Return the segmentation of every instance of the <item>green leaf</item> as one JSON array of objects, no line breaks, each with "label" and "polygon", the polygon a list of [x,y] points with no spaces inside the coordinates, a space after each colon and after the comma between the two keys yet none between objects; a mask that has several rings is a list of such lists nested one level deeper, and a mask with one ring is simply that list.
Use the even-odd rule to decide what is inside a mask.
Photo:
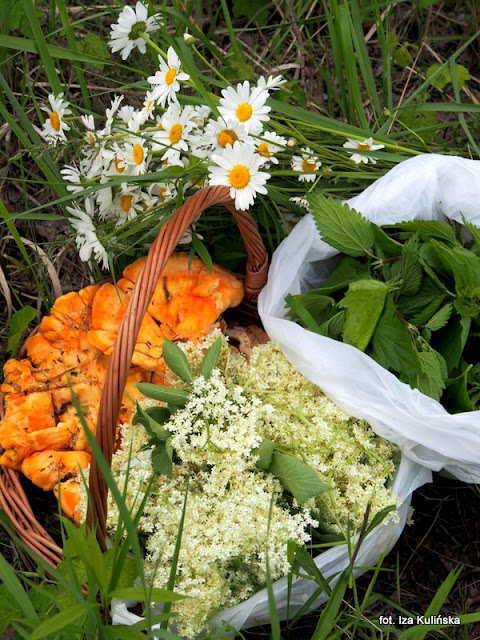
[{"label": "green leaf", "polygon": [[422,283],[423,273],[422,267],[419,261],[418,253],[419,245],[417,233],[404,243],[401,259],[399,263],[401,271],[401,283],[397,295],[414,296],[418,293]]},{"label": "green leaf", "polygon": [[286,298],[286,303],[290,310],[289,315],[292,320],[298,319],[302,322],[303,326],[312,331],[318,332],[319,324],[330,318],[335,304],[335,299],[321,294],[321,289],[317,289],[293,296],[290,293]]},{"label": "green leaf", "polygon": [[343,334],[343,341],[353,345],[362,351],[365,351],[373,335],[378,322],[383,312],[388,289],[385,283],[373,279],[369,280],[360,280],[352,283],[346,293],[341,305],[346,308],[345,322]]},{"label": "green leaf", "polygon": [[343,310],[334,314],[331,318],[324,322],[319,326],[318,333],[327,337],[334,339],[340,340],[344,329],[345,319],[345,313]]},{"label": "green leaf", "polygon": [[393,60],[400,66],[404,68],[410,65],[413,61],[413,57],[409,50],[410,49],[418,49],[418,47],[406,41],[404,44],[398,47],[395,51],[393,55]]},{"label": "green leaf", "polygon": [[432,248],[443,266],[445,272],[453,276],[457,293],[466,297],[475,296],[480,292],[480,258],[473,252],[460,246],[448,247],[442,243],[432,239],[431,244]]},{"label": "green leaf", "polygon": [[213,262],[209,252],[206,246],[202,241],[198,235],[192,230],[192,244],[195,251],[200,258],[206,265],[210,273],[213,273]]},{"label": "green leaf", "polygon": [[439,400],[446,385],[447,373],[447,366],[444,358],[432,348],[427,351],[418,352],[418,366],[416,371],[410,378],[410,382],[411,386],[416,387],[423,393],[438,401]]},{"label": "green leaf", "polygon": [[299,545],[296,545],[295,550],[295,559],[296,565],[304,570],[308,576],[315,580],[316,583],[322,586],[326,594],[330,595],[332,590],[329,584],[317,566],[313,557],[305,548]]},{"label": "green leaf", "polygon": [[165,337],[162,344],[163,357],[168,367],[185,382],[191,385],[193,382],[193,373],[187,357],[180,347]]},{"label": "green leaf", "polygon": [[220,337],[215,340],[215,341],[210,347],[204,357],[201,364],[200,369],[200,373],[207,380],[209,379],[212,371],[216,366],[218,362],[220,356],[222,345],[222,338]]},{"label": "green leaf", "polygon": [[375,254],[381,257],[389,257],[400,256],[402,249],[402,244],[391,237],[380,227],[373,223],[371,223],[375,239]]},{"label": "green leaf", "polygon": [[157,602],[168,603],[179,601],[187,598],[187,596],[181,595],[165,589],[155,587],[145,589],[141,587],[129,587],[117,589],[108,595],[111,598],[117,598],[145,602]]},{"label": "green leaf", "polygon": [[[455,64],[453,68],[458,86],[459,91],[463,88],[465,84],[471,77],[467,68],[460,64]],[[450,68],[446,66],[441,72],[431,83],[433,86],[439,89],[443,89],[447,84],[452,83],[452,76]],[[427,79],[431,78],[443,65],[443,63],[434,63],[427,69],[426,74]]]},{"label": "green leaf", "polygon": [[448,371],[451,376],[459,365],[470,331],[472,321],[470,317],[460,317],[455,315],[441,333],[436,342],[436,348],[442,355],[447,363]]},{"label": "green leaf", "polygon": [[463,216],[462,217],[464,226],[468,228],[471,233],[476,244],[477,248],[480,248],[480,227],[477,226],[472,223]]},{"label": "green leaf", "polygon": [[173,467],[173,448],[171,444],[171,438],[170,438],[163,442],[159,442],[155,447],[152,452],[151,460],[153,468],[155,472],[162,475],[171,476]]},{"label": "green leaf", "polygon": [[399,373],[409,373],[417,367],[417,353],[410,334],[406,326],[395,313],[395,308],[391,294],[389,293],[386,300],[383,314],[379,321],[371,343],[371,350],[369,354],[375,360],[382,366],[387,369]]},{"label": "green leaf", "polygon": [[333,589],[328,601],[323,608],[311,640],[327,640],[332,637],[332,632],[336,627],[339,614],[339,610],[342,604],[348,584],[350,576],[350,570],[346,569],[341,573],[339,578]]},{"label": "green leaf", "polygon": [[272,461],[272,457],[274,452],[277,445],[275,442],[268,439],[264,439],[259,446],[252,451],[252,454],[259,457],[255,465],[258,468],[265,471],[269,470]]},{"label": "green leaf", "polygon": [[34,620],[38,619],[37,614],[32,604],[28,595],[17,576],[15,571],[11,565],[6,560],[0,552],[0,578],[14,600],[23,612],[26,618]]},{"label": "green leaf", "polygon": [[453,303],[447,303],[432,316],[425,326],[431,331],[436,331],[444,327],[447,323],[452,313],[453,307]]},{"label": "green leaf", "polygon": [[17,355],[22,335],[25,330],[28,326],[30,322],[36,318],[38,312],[32,307],[27,305],[14,313],[10,319],[8,343],[6,348],[11,352],[12,358]]},{"label": "green leaf", "polygon": [[296,499],[299,504],[302,504],[311,498],[317,496],[326,491],[331,490],[331,488],[320,480],[315,470],[301,459],[292,455],[275,452],[272,457],[271,463],[268,469]]},{"label": "green leaf", "polygon": [[38,625],[29,637],[30,640],[39,640],[53,634],[57,634],[63,630],[69,628],[74,622],[82,626],[82,619],[85,619],[88,611],[86,602],[85,604],[76,604],[47,619]]},{"label": "green leaf", "polygon": [[317,227],[324,241],[344,253],[353,257],[371,255],[371,251],[374,244],[375,238],[371,223],[359,213],[345,204],[332,198],[328,198],[319,193],[307,194],[307,199]]},{"label": "green leaf", "polygon": [[468,392],[468,375],[473,366],[470,363],[457,377],[448,379],[446,383],[446,391],[449,411],[454,412],[473,411],[475,408]]},{"label": "green leaf", "polygon": [[[439,220],[412,220],[383,226],[387,233],[393,233],[406,239],[417,233],[422,241],[426,242],[433,238],[444,240],[448,244],[454,245],[458,244],[454,231],[451,225],[447,222]],[[403,231],[407,234],[398,233]]]},{"label": "green leaf", "polygon": [[366,534],[370,533],[376,527],[385,519],[388,514],[392,512],[397,510],[397,505],[390,505],[383,508],[374,515],[367,527]]},{"label": "green leaf", "polygon": [[184,390],[152,384],[153,383],[137,383],[137,387],[141,393],[147,397],[174,405],[175,406],[183,407],[187,403],[190,393]]},{"label": "green leaf", "polygon": [[[347,288],[351,282],[361,279],[366,279],[369,275],[369,270],[368,265],[349,256],[344,256],[340,261],[337,266],[319,288],[310,291],[297,297],[302,300],[308,300],[307,296],[311,296],[319,294],[326,296],[343,289]],[[315,315],[311,308],[308,309]]]},{"label": "green leaf", "polygon": [[105,65],[103,61],[109,57],[109,53],[105,44],[105,40],[95,33],[90,31],[78,40],[79,48],[82,52],[98,60],[99,61],[91,65],[103,71]]},{"label": "green leaf", "polygon": [[170,419],[171,413],[167,407],[149,407],[146,411],[138,402],[136,408],[136,413],[133,419],[133,424],[141,423],[149,435],[157,440],[165,441],[171,434],[170,432],[162,428],[162,425]]},{"label": "green leaf", "polygon": [[0,601],[1,605],[0,624],[0,637],[8,637],[3,635],[9,625],[15,620],[17,620],[22,617],[22,610],[5,584],[0,584]]}]

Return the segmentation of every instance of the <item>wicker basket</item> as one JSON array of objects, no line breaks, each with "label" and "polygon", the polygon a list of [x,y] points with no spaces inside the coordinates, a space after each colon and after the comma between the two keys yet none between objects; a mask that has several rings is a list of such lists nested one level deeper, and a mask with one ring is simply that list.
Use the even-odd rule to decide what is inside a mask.
[{"label": "wicker basket", "polygon": [[[255,222],[248,211],[237,211],[227,187],[206,187],[187,199],[167,223],[163,225],[149,252],[144,266],[134,287],[118,332],[117,342],[111,357],[100,404],[96,433],[96,439],[108,463],[111,463],[122,396],[126,382],[135,345],[142,321],[154,292],[155,287],[168,259],[184,232],[199,215],[209,206],[222,204],[232,213],[238,225],[246,246],[247,260],[245,287],[247,300],[255,300],[266,281],[267,271],[267,254]],[[18,472],[0,466],[0,506],[8,515],[17,534],[26,545],[48,563],[56,567],[63,559],[62,549],[58,546],[35,516],[19,479]],[[107,488],[106,483],[98,468],[96,461],[92,459],[89,482],[91,505],[89,512],[90,525],[95,527],[98,540],[102,548],[106,548],[106,522]]]}]

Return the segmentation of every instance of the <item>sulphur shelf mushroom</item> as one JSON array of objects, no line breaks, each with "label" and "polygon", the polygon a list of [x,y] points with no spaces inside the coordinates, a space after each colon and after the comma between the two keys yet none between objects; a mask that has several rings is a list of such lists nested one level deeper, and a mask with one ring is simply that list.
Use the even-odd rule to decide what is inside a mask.
[{"label": "sulphur shelf mushroom", "polygon": [[[69,383],[73,389],[88,427],[94,432],[103,385],[120,324],[133,288],[145,260],[143,257],[127,267],[116,285],[110,283],[91,285],[77,292],[71,292],[57,299],[49,315],[43,318],[37,331],[25,341],[25,356],[22,360],[11,359],[4,365],[4,381],[1,387],[4,399],[5,414],[0,423],[0,464],[20,470],[36,485],[46,490],[60,491],[61,508],[70,517],[78,521],[80,470],[86,470],[90,462],[91,454],[81,422],[73,405]],[[130,422],[137,398],[142,397],[136,386],[139,381],[163,382],[165,367],[162,355],[162,344],[165,336],[172,340],[194,340],[209,332],[224,310],[240,303],[244,293],[242,282],[227,270],[215,265],[211,273],[202,261],[195,257],[190,264],[188,254],[176,253],[170,257],[159,279],[138,336],[120,411],[120,423]]]}]

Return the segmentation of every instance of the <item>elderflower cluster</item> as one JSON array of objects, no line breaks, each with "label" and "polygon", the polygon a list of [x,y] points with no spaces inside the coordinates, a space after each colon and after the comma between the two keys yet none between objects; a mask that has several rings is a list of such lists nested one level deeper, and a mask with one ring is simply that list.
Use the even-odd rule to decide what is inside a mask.
[{"label": "elderflower cluster", "polygon": [[[361,526],[367,504],[371,504],[371,518],[382,508],[399,502],[386,486],[393,472],[396,447],[375,435],[365,422],[356,420],[344,413],[317,388],[296,371],[273,343],[256,347],[248,363],[242,355],[232,351],[224,337],[219,361],[208,380],[198,374],[202,356],[220,333],[216,331],[197,344],[181,344],[196,377],[185,407],[175,412],[163,426],[171,435],[174,462],[171,475],[155,474],[151,463],[146,434],[141,425],[122,427],[122,447],[113,456],[112,471],[120,489],[124,489],[128,506],[135,511],[148,488],[150,492],[138,527],[147,536],[145,570],[151,584],[164,588],[168,581],[184,503],[186,507],[175,587],[177,592],[190,597],[173,605],[177,629],[184,637],[192,638],[208,627],[208,621],[218,610],[241,602],[266,585],[266,552],[272,579],[288,574],[287,542],[307,545],[318,523],[334,532]],[[332,489],[300,506],[290,498],[277,478],[255,466],[258,457],[254,451],[265,438],[274,441],[281,450],[303,458]],[[110,497],[108,528],[113,533],[119,515],[115,504]],[[170,372],[169,383],[185,389],[185,384]]]}]

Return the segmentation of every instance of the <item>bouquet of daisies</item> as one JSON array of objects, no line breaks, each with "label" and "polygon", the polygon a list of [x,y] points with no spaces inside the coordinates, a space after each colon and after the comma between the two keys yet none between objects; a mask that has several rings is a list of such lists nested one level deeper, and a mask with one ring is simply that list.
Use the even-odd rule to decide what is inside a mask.
[{"label": "bouquet of daisies", "polygon": [[[315,186],[324,169],[318,155],[308,144],[299,144],[290,134],[289,126],[273,113],[268,101],[273,92],[283,87],[286,81],[279,75],[258,78],[257,83],[246,80],[232,87],[224,78],[219,97],[198,86],[182,66],[182,62],[172,46],[165,50],[150,39],[163,24],[159,14],[148,16],[147,6],[138,1],[134,10],[127,5],[119,15],[118,22],[111,25],[110,48],[125,60],[135,48],[146,53],[147,46],[158,58],[158,68],[147,78],[146,89],[135,105],[127,103],[124,95],[115,96],[103,115],[86,114],[65,99],[64,94],[49,96],[42,132],[44,138],[50,145],[72,145],[75,160],[61,168],[61,174],[75,202],[67,210],[81,259],[88,262],[92,257],[104,269],[108,268],[109,256],[128,247],[130,229],[145,229],[159,223],[193,190],[206,185],[222,185],[228,187],[237,208],[243,210],[253,205],[257,197],[267,196],[272,175],[296,177],[298,187],[280,188],[273,198],[274,208],[286,224],[293,215],[280,209],[277,203],[294,202],[293,208],[300,214],[306,188]],[[345,144],[353,162],[376,162],[369,153],[384,147],[373,143],[373,139],[349,140]],[[193,233],[187,233],[182,241],[189,243]],[[185,42],[193,38],[185,33]]]}]

